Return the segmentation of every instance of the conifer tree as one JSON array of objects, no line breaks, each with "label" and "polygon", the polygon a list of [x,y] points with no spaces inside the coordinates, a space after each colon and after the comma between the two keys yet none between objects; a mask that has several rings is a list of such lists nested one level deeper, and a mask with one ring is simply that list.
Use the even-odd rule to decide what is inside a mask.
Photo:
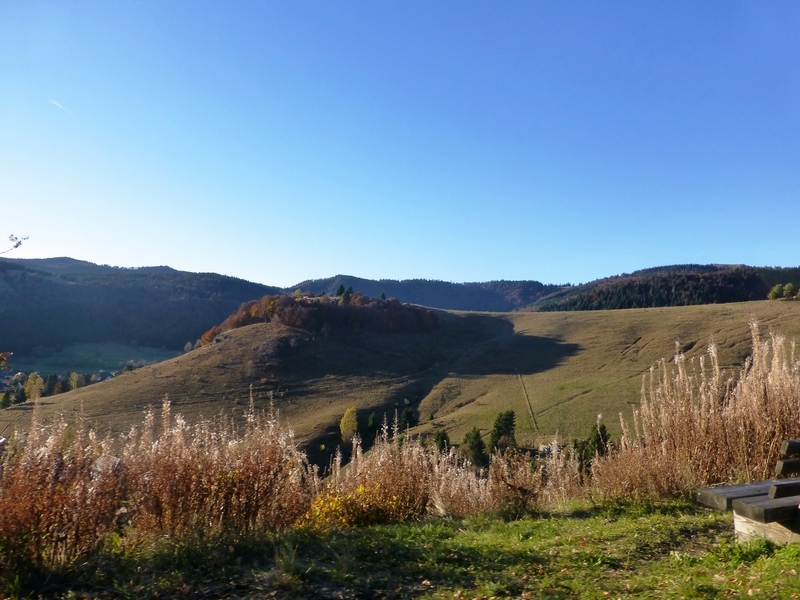
[{"label": "conifer tree", "polygon": [[447,450],[450,446],[450,440],[448,435],[445,430],[441,429],[436,431],[434,435],[434,443],[438,451],[442,452]]},{"label": "conifer tree", "polygon": [[489,453],[493,453],[497,451],[503,451],[509,449],[516,449],[517,445],[515,437],[515,412],[512,410],[500,412],[497,416],[490,434],[488,449]]},{"label": "conifer tree", "polygon": [[468,431],[463,440],[461,449],[464,456],[474,464],[479,467],[484,467],[488,466],[489,457],[486,453],[486,448],[481,436],[479,429],[474,427]]}]

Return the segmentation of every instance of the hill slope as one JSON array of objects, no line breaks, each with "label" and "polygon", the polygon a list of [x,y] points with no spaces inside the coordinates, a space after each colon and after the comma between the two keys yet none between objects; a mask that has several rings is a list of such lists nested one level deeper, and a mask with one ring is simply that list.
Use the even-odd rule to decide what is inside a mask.
[{"label": "hill slope", "polygon": [[0,329],[3,347],[23,356],[38,346],[53,347],[89,342],[109,342],[180,350],[188,341],[194,343],[208,328],[220,322],[245,301],[270,293],[277,293],[279,289],[225,276],[182,272],[165,267],[126,269],[98,265],[67,258],[50,259],[0,259]]},{"label": "hill slope", "polygon": [[[774,330],[793,338],[800,336],[800,302],[762,302],[620,311],[491,314],[469,313],[439,313],[439,326],[429,333],[391,334],[339,329],[327,337],[290,329],[276,323],[256,324],[224,333],[217,342],[174,359],[129,373],[110,381],[46,399],[41,411],[46,416],[83,414],[89,420],[121,432],[141,420],[141,410],[168,395],[177,410],[193,420],[225,410],[244,411],[251,384],[257,404],[267,407],[270,395],[283,417],[317,455],[321,443],[329,450],[338,440],[338,422],[349,405],[359,407],[362,432],[370,412],[390,415],[407,404],[419,411],[421,433],[443,427],[456,443],[473,424],[487,431],[499,410],[516,410],[519,441],[528,445],[555,435],[585,436],[601,412],[612,432],[618,432],[617,412],[627,413],[638,401],[643,374],[660,359],[673,355],[676,340],[691,358],[703,354],[710,340],[716,341],[723,366],[739,367],[750,351],[749,321],[757,319],[763,332]],[[0,434],[15,426],[25,427],[31,408],[24,405],[0,411]]]}]

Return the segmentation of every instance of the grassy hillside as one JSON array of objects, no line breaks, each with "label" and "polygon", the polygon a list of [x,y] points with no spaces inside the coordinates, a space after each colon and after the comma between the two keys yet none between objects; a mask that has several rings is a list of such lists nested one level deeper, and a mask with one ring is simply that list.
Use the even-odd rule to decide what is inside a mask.
[{"label": "grassy hillside", "polygon": [[425,280],[371,280],[345,276],[303,282],[287,290],[214,274],[181,272],[165,266],[125,269],[62,257],[46,259],[0,259],[0,348],[21,357],[36,357],[36,363],[49,368],[81,370],[84,363],[64,364],[64,350],[75,344],[111,344],[179,351],[247,302],[268,294],[301,291],[332,295],[341,286],[374,298],[384,294],[399,301],[448,310],[491,311],[501,312],[525,310],[589,310],[705,304],[765,299],[772,285],[791,283],[800,290],[800,269],[715,265],[680,265],[654,268],[595,281],[579,286],[550,285],[534,281],[495,281],[479,283],[455,283]]},{"label": "grassy hillside", "polygon": [[[177,410],[192,419],[230,409],[245,410],[251,384],[258,404],[267,405],[270,395],[283,416],[318,459],[320,443],[329,449],[339,441],[338,422],[349,405],[358,407],[362,431],[371,412],[392,414],[407,404],[418,410],[423,434],[443,427],[455,443],[475,424],[486,432],[498,411],[512,409],[517,413],[517,439],[530,446],[555,435],[584,437],[601,412],[613,434],[618,432],[618,412],[628,413],[638,401],[643,374],[660,359],[673,356],[676,340],[691,358],[702,355],[711,339],[717,343],[722,365],[737,369],[750,351],[749,321],[757,319],[763,332],[779,331],[791,338],[800,336],[800,302],[763,302],[622,311],[490,314],[474,313],[440,313],[440,325],[430,333],[391,334],[345,331],[313,335],[270,323],[253,325],[224,333],[218,342],[165,362],[143,368],[104,383],[45,399],[42,408],[45,415],[83,415],[92,423],[120,431],[141,420],[141,410],[168,395]],[[24,405],[0,411],[0,433],[27,424],[32,407]]]}]

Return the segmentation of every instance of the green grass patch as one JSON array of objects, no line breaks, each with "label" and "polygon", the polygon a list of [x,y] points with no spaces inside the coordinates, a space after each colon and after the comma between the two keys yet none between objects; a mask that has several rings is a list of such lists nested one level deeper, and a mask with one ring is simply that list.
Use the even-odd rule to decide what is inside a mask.
[{"label": "green grass patch", "polygon": [[[178,543],[167,540],[126,549],[109,544],[104,553],[69,573],[58,574],[24,592],[54,597],[261,597],[470,599],[475,598],[601,598],[605,597],[698,598],[759,597],[788,598],[800,593],[800,579],[797,572],[800,546],[778,548],[764,541],[742,546],[734,543],[731,515],[702,509],[687,502],[601,506],[581,504],[508,522],[489,516],[464,519],[439,519],[336,530],[323,534],[296,531],[258,539],[233,539],[207,544],[200,540]],[[13,582],[5,582],[6,595],[13,591]]]}]

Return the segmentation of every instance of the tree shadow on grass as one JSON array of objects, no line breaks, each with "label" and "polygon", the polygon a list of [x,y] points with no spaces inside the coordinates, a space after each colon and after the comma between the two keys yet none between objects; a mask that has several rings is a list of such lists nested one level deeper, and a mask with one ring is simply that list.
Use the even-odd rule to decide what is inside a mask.
[{"label": "tree shadow on grass", "polygon": [[[495,375],[525,376],[543,372],[556,367],[583,349],[577,344],[564,342],[558,339],[515,332],[513,323],[501,315],[443,313],[437,328],[430,332],[410,334],[381,334],[362,332],[338,331],[328,339],[307,341],[294,347],[282,357],[286,370],[300,380],[292,386],[294,399],[311,401],[318,393],[315,385],[307,383],[332,375],[341,378],[370,377],[398,383],[394,391],[370,408],[380,418],[386,416],[390,422],[395,411],[401,412],[407,405],[414,409],[439,384],[447,378],[477,379]],[[309,441],[307,448],[310,460],[323,467],[328,465],[331,453],[340,440],[338,424],[331,424],[325,433]],[[368,412],[364,411],[360,425],[367,425]],[[367,448],[371,440],[365,439]]]},{"label": "tree shadow on grass", "polygon": [[326,338],[319,337],[309,338],[286,351],[281,357],[283,370],[299,375],[302,380],[317,379],[330,375],[345,377],[375,374],[387,377],[430,378],[439,379],[449,376],[467,377],[500,374],[514,374],[529,375],[550,369],[582,350],[578,344],[563,342],[555,338],[523,334],[514,331],[513,323],[501,316],[470,314],[466,315],[446,315],[434,331],[421,333],[386,333],[339,331]]}]

